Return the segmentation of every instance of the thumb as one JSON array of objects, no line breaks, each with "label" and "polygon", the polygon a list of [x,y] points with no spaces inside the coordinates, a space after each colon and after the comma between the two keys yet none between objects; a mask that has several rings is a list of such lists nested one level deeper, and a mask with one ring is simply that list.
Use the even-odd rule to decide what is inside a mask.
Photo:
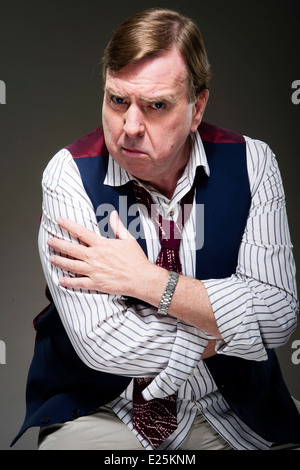
[{"label": "thumb", "polygon": [[125,239],[132,238],[132,236],[129,232],[125,227],[122,222],[117,211],[112,211],[111,215],[110,216],[110,225],[114,234],[118,240],[119,239],[123,240]]}]

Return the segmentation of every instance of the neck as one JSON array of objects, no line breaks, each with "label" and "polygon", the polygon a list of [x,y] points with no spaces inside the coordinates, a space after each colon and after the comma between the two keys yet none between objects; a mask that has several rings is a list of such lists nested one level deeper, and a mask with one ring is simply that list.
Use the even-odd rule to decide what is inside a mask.
[{"label": "neck", "polygon": [[183,154],[183,158],[180,159],[180,164],[176,168],[172,168],[172,172],[168,170],[165,174],[163,173],[156,178],[152,180],[145,180],[144,183],[151,186],[158,191],[163,195],[169,199],[171,199],[175,191],[177,184],[179,180],[183,174],[189,159],[190,155],[191,147],[191,143],[189,138],[187,142],[186,148]]},{"label": "neck", "polygon": [[174,193],[179,179],[182,174],[182,172],[179,177],[170,181],[170,178],[162,178],[158,181],[159,180],[152,181],[154,182],[146,181],[144,183],[151,186],[155,189],[161,194],[168,198],[169,199],[171,199]]}]

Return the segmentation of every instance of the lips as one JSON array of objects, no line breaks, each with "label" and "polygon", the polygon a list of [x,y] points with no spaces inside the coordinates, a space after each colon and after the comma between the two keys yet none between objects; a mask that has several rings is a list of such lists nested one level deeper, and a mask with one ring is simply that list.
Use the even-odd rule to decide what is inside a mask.
[{"label": "lips", "polygon": [[132,148],[122,147],[122,151],[126,153],[126,154],[133,155],[145,155],[145,152],[140,149],[136,148]]}]

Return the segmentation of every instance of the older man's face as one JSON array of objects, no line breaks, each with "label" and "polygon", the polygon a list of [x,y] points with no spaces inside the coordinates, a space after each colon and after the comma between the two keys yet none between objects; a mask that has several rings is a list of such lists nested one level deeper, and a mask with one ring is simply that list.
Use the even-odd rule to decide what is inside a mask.
[{"label": "older man's face", "polygon": [[131,174],[156,186],[155,182],[179,177],[189,158],[189,133],[195,131],[201,120],[207,97],[204,93],[195,103],[190,103],[188,98],[186,65],[176,48],[163,54],[157,58],[144,59],[136,64],[131,65],[116,73],[108,72],[105,87],[105,93],[103,107],[103,125],[106,144],[110,153],[117,163]]}]

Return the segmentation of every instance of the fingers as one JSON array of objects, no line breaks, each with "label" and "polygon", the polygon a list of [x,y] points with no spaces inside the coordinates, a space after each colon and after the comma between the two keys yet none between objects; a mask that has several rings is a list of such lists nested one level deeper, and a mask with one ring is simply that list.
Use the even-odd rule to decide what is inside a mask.
[{"label": "fingers", "polygon": [[60,253],[79,260],[86,260],[87,254],[87,249],[86,245],[91,246],[99,241],[100,235],[95,233],[83,226],[71,220],[63,218],[59,218],[56,223],[62,228],[70,233],[75,237],[81,241],[84,245],[72,242],[58,238],[49,238],[47,242],[48,245],[55,250]]},{"label": "fingers", "polygon": [[[116,281],[117,287],[116,292],[119,288],[118,276],[120,271],[118,266],[126,264],[126,257],[132,246],[132,242],[121,242],[129,239],[137,243],[134,238],[127,230],[122,223],[117,212],[113,211],[110,217],[110,223],[115,236],[120,242],[113,240],[109,240],[90,230],[68,219],[61,218],[57,220],[59,226],[81,242],[82,243],[78,243],[58,238],[49,238],[47,244],[56,252],[50,258],[51,264],[62,270],[65,273],[70,273],[75,275],[75,277],[64,277],[59,280],[60,285],[67,288],[76,288],[100,291],[104,292],[108,289],[104,285],[103,279],[107,280],[106,272],[110,275],[116,271],[113,277]],[[117,251],[121,251],[121,260],[116,269],[114,260]],[[117,250],[116,243],[121,245]],[[103,271],[105,275],[103,278]]]},{"label": "fingers", "polygon": [[88,277],[64,277],[59,280],[60,285],[63,287],[72,289],[93,290],[97,290],[97,287],[95,287],[94,282]]},{"label": "fingers", "polygon": [[62,228],[69,232],[80,240],[84,243],[88,245],[91,245],[96,242],[99,238],[99,234],[97,234],[91,230],[71,220],[63,218],[59,218],[56,223]]},{"label": "fingers", "polygon": [[78,260],[83,260],[87,257],[86,256],[87,247],[84,246],[79,244],[66,241],[61,239],[55,238],[52,238],[48,239],[47,243],[50,247],[56,251],[68,256],[72,258],[76,258]]},{"label": "fingers", "polygon": [[71,274],[85,275],[83,276],[88,275],[88,265],[84,262],[71,259],[60,256],[52,255],[50,258],[50,262],[55,266],[66,272],[73,273]]},{"label": "fingers", "polygon": [[[90,246],[99,241],[99,237],[100,235],[75,222],[68,219],[62,218],[57,219],[57,224],[62,228],[69,232],[80,240],[84,243]],[[129,232],[124,226],[121,220],[117,211],[113,211],[110,216],[110,224],[116,238],[123,240],[129,238],[133,238]]]},{"label": "fingers", "polygon": [[124,226],[121,220],[117,211],[112,211],[111,215],[110,216],[110,224],[114,234],[118,240],[119,239],[124,240],[129,238],[133,238],[131,234],[129,232]]}]

